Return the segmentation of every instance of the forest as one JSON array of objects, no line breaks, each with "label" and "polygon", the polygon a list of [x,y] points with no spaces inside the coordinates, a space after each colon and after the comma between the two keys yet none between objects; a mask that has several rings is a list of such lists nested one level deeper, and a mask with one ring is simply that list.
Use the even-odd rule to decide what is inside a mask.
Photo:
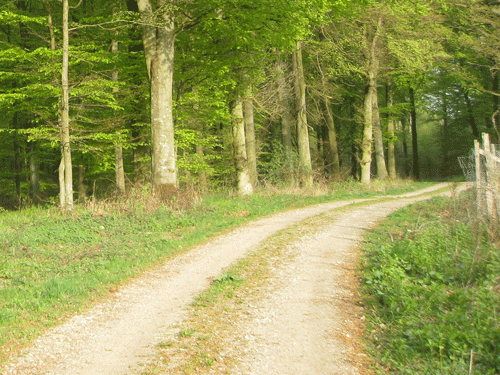
[{"label": "forest", "polygon": [[0,210],[18,209],[34,204],[53,204],[70,211],[75,203],[94,198],[118,196],[137,186],[150,186],[163,195],[176,189],[207,191],[233,189],[244,196],[267,184],[309,187],[316,183],[354,179],[367,186],[374,179],[443,179],[462,173],[456,157],[467,156],[482,132],[490,133],[496,144],[500,130],[500,2],[487,0],[35,0],[0,0]]}]

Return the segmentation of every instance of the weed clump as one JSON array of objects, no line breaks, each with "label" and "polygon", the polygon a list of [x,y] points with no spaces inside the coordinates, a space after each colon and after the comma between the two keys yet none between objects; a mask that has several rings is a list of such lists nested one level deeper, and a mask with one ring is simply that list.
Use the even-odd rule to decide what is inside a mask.
[{"label": "weed clump", "polygon": [[406,208],[392,215],[369,239],[363,266],[365,301],[371,317],[368,338],[371,348],[381,367],[390,372],[402,374],[429,374],[468,373],[495,374],[500,372],[500,254],[498,244],[493,241],[486,227],[481,230],[481,224],[472,216],[468,198],[463,196],[456,199],[438,198]]}]

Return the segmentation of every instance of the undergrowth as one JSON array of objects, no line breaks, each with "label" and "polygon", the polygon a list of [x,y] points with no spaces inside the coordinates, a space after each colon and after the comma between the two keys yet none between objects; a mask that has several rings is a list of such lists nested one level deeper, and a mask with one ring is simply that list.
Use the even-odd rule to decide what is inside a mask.
[{"label": "undergrowth", "polygon": [[250,220],[282,210],[333,200],[404,192],[424,186],[405,181],[375,184],[369,192],[350,182],[326,186],[322,192],[317,191],[263,191],[250,197],[242,198],[229,193],[207,196],[203,196],[193,193],[177,192],[166,199],[156,196],[146,187],[137,187],[123,197],[96,202],[92,201],[76,207],[72,213],[64,213],[55,208],[33,208],[20,211],[0,213],[0,368],[10,355],[26,345],[48,328],[81,311],[92,303],[115,291],[117,286],[198,243]]},{"label": "undergrowth", "polygon": [[371,352],[377,358],[379,373],[418,374],[500,374],[500,251],[498,240],[474,216],[475,211],[469,196],[465,194],[454,199],[438,198],[403,209],[392,215],[387,221],[368,237],[363,269],[364,290],[367,313],[370,317],[368,340]]}]

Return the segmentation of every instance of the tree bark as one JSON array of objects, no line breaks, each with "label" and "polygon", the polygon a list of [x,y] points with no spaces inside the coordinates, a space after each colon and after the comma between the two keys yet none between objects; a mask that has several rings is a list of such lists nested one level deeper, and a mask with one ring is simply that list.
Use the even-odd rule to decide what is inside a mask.
[{"label": "tree bark", "polygon": [[252,194],[253,192],[248,166],[246,147],[245,124],[243,114],[243,103],[241,97],[238,97],[231,106],[231,110],[233,126],[232,127],[233,136],[234,158],[235,166],[237,174],[238,188],[239,194],[243,196]]},{"label": "tree bark", "polygon": [[478,127],[474,116],[472,104],[469,95],[464,90],[463,94],[465,101],[466,104],[469,123],[471,127],[472,132],[475,139],[480,140],[480,136]]},{"label": "tree bark", "polygon": [[291,103],[293,96],[290,85],[287,83],[286,76],[286,65],[280,58],[276,64],[276,73],[278,90],[279,109],[281,124],[281,137],[285,160],[286,175],[292,179],[294,175],[293,159],[292,130],[295,125],[294,118],[292,114],[293,111]]},{"label": "tree bark", "polygon": [[361,175],[361,183],[365,185],[369,185],[371,181],[371,172],[372,150],[373,124],[373,102],[372,98],[373,94],[373,84],[368,84],[365,90],[364,107],[364,121],[363,136],[361,146],[361,159],[360,163]]},{"label": "tree bark", "polygon": [[360,163],[361,175],[361,183],[365,185],[369,185],[371,181],[372,142],[373,140],[373,109],[374,99],[377,94],[377,78],[379,67],[379,63],[377,55],[377,45],[382,24],[382,19],[379,18],[378,23],[374,30],[371,39],[367,40],[369,48],[367,52],[366,73],[367,71],[367,85],[365,90],[364,107],[364,123],[363,136],[361,146],[361,159]]},{"label": "tree bark", "polygon": [[332,172],[334,176],[338,176],[340,172],[340,162],[338,150],[337,136],[335,127],[335,123],[330,98],[325,97],[324,102],[326,113],[326,121],[328,129],[328,139],[329,149],[331,157],[331,166]]},{"label": "tree bark", "polygon": [[415,103],[414,88],[409,88],[410,100],[411,129],[412,137],[412,144],[413,166],[413,175],[414,179],[418,180],[420,179],[419,162],[418,147],[417,124],[416,108]]},{"label": "tree bark", "polygon": [[389,178],[393,179],[397,178],[396,168],[395,147],[395,123],[393,115],[391,110],[393,106],[393,97],[392,84],[390,81],[386,86],[386,99],[387,105],[389,112],[387,119],[387,131],[389,139],[388,144],[388,170]]},{"label": "tree bark", "polygon": [[[123,150],[123,146],[121,141],[120,132],[117,133],[118,141],[115,147],[115,176],[117,192],[119,194],[125,193],[125,175],[124,171]],[[118,56],[119,48],[118,41],[112,39],[112,53]],[[112,74],[112,79],[117,85],[119,79],[119,74],[116,66]],[[119,90],[118,85],[113,90],[113,94],[118,94]]]},{"label": "tree bark", "polygon": [[81,203],[85,201],[86,197],[86,187],[84,183],[85,173],[85,169],[83,165],[79,165],[78,168],[78,199]]},{"label": "tree bark", "polygon": [[39,169],[39,165],[37,160],[36,151],[36,143],[37,142],[33,141],[29,143],[30,145],[30,190],[32,199],[34,204],[40,204],[40,192]]},{"label": "tree bark", "polygon": [[410,175],[409,159],[408,148],[407,137],[408,139],[408,130],[406,114],[401,117],[402,135],[402,141],[404,160],[404,176],[407,177]]},{"label": "tree bark", "polygon": [[313,175],[310,150],[308,126],[306,108],[306,86],[303,67],[301,42],[297,40],[296,48],[293,53],[293,66],[295,82],[295,90],[297,114],[297,131],[298,145],[299,163],[301,184],[306,187],[311,187],[313,184]]},{"label": "tree bark", "polygon": [[[256,188],[258,184],[257,161],[256,144],[254,113],[252,90],[251,83],[246,83],[245,91],[245,95],[243,105],[243,109],[245,125],[246,145],[248,164],[250,179],[253,188]],[[248,81],[248,77],[244,79]]]},{"label": "tree bark", "polygon": [[[152,161],[153,184],[158,190],[163,191],[171,190],[177,186],[176,156],[174,140],[173,103],[172,91],[173,85],[174,51],[175,34],[174,17],[169,7],[170,3],[165,0],[159,0],[156,8],[163,10],[160,16],[161,26],[143,26],[143,39],[146,63],[151,84],[151,115]],[[145,20],[153,20],[153,9],[150,0],[137,0],[138,7]]]},{"label": "tree bark", "polygon": [[385,159],[383,136],[378,101],[378,94],[377,83],[375,83],[375,91],[372,98],[373,102],[373,130],[375,154],[375,159],[377,171],[377,177],[380,179],[386,179],[388,175]]},{"label": "tree bark", "polygon": [[68,28],[69,20],[69,7],[68,0],[63,0],[63,35],[62,58],[62,75],[61,82],[62,90],[60,127],[61,143],[61,151],[64,168],[64,202],[62,202],[62,208],[68,211],[73,211],[73,187],[72,164],[71,152],[70,133],[69,102],[69,32]]},{"label": "tree bark", "polygon": [[[204,170],[200,170],[198,175],[200,187],[203,191],[207,189],[207,175],[205,171]],[[205,159],[204,158],[204,149],[202,145],[198,144],[196,144],[196,152],[200,159],[201,160]]]}]

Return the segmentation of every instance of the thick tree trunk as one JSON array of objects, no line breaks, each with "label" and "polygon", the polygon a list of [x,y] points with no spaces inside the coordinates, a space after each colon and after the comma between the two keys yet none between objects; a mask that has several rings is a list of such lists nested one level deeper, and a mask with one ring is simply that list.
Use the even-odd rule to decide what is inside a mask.
[{"label": "thick tree trunk", "polygon": [[367,40],[369,48],[367,52],[367,86],[365,90],[364,107],[364,123],[363,136],[361,146],[361,160],[360,164],[361,174],[361,183],[366,185],[370,184],[371,180],[372,145],[373,137],[373,106],[377,92],[377,77],[379,69],[379,63],[377,55],[377,45],[382,24],[382,19],[379,18],[378,23],[373,31],[372,40]]},{"label": "thick tree trunk", "polygon": [[246,148],[245,125],[243,114],[243,104],[242,99],[238,97],[231,106],[231,110],[233,126],[232,127],[233,137],[234,159],[237,176],[239,194],[245,196],[253,193],[253,189],[250,178]]},{"label": "thick tree trunk", "polygon": [[397,175],[396,170],[395,145],[395,124],[394,117],[391,110],[393,106],[393,98],[392,85],[390,81],[386,86],[386,104],[388,109],[387,124],[387,134],[389,139],[388,144],[388,170],[389,178],[396,179]]},{"label": "thick tree trunk", "polygon": [[[173,15],[169,9],[169,2],[165,0],[160,0],[157,7],[163,11],[160,16],[161,26],[145,26],[143,30],[143,40],[145,52],[145,56],[151,83],[151,126],[152,148],[152,169],[154,186],[161,191],[167,191],[175,188],[177,184],[176,157],[174,139],[173,106],[173,98],[172,94],[173,82],[175,30]],[[150,0],[137,0],[139,10],[146,20],[153,18],[153,9]]]},{"label": "thick tree trunk", "polygon": [[[361,159],[360,163],[361,175],[361,183],[367,185],[371,183],[371,172],[372,150],[373,124],[373,102],[372,97],[374,94],[374,88],[371,83],[365,88],[364,109],[364,119],[363,136],[361,146]],[[371,78],[369,82],[372,82]]]},{"label": "thick tree trunk", "polygon": [[313,175],[311,159],[309,137],[306,107],[306,86],[303,67],[301,42],[297,41],[296,49],[293,54],[293,66],[295,82],[295,88],[297,115],[297,127],[298,145],[299,163],[301,184],[306,187],[311,187],[313,184]]},{"label": "thick tree trunk", "polygon": [[414,89],[410,87],[409,91],[410,97],[411,122],[412,144],[413,166],[413,175],[414,179],[418,180],[420,179],[419,162],[418,147],[417,124],[416,108],[415,103]]},{"label": "thick tree trunk", "polygon": [[386,179],[388,175],[385,159],[383,136],[378,101],[378,94],[377,83],[375,83],[375,92],[372,97],[373,103],[373,130],[375,154],[375,159],[377,171],[377,177],[380,179]]},{"label": "thick tree trunk", "polygon": [[69,105],[69,33],[68,29],[69,17],[69,7],[68,0],[63,0],[63,36],[62,59],[62,77],[61,81],[62,89],[60,128],[61,128],[61,151],[64,168],[64,201],[62,205],[62,208],[69,211],[73,211],[73,183],[70,132]]},{"label": "thick tree trunk", "polygon": [[258,183],[257,164],[256,141],[255,131],[254,112],[252,91],[251,84],[247,84],[245,90],[244,107],[243,107],[245,126],[246,143],[246,147],[248,163],[248,167],[250,176],[250,180],[253,188],[257,187]]}]

